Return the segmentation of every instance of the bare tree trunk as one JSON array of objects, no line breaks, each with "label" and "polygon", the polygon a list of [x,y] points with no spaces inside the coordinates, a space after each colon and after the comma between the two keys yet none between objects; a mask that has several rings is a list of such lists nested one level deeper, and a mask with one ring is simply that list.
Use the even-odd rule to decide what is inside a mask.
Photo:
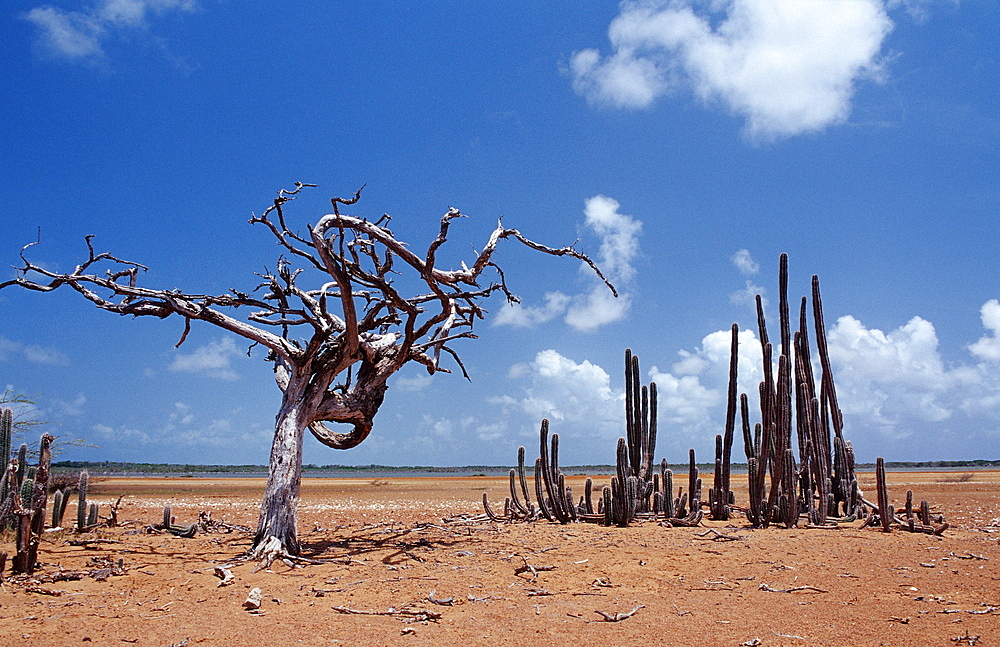
[{"label": "bare tree trunk", "polygon": [[300,492],[303,438],[309,417],[304,410],[305,405],[302,398],[286,392],[277,418],[269,465],[269,475],[261,507],[258,528],[251,553],[252,558],[263,560],[269,564],[274,558],[284,555],[297,556],[300,551],[297,535],[297,509]]}]

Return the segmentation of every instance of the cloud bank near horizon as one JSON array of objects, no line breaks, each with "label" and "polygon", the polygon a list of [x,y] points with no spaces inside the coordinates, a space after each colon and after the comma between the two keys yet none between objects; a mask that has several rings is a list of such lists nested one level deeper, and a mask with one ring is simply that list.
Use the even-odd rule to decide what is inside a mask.
[{"label": "cloud bank near horizon", "polygon": [[[969,362],[946,362],[941,354],[935,325],[919,316],[888,332],[871,328],[852,315],[842,315],[828,331],[828,343],[840,403],[845,419],[847,436],[859,451],[859,459],[870,460],[881,446],[918,436],[923,430],[933,429],[939,443],[954,438],[1000,438],[1000,301],[993,299],[982,306],[981,317],[987,334],[968,346]],[[538,353],[533,362],[516,365],[508,374],[520,391],[494,400],[512,420],[518,420],[522,434],[544,416],[578,436],[610,439],[622,434],[623,387],[613,387],[608,371],[587,361],[577,362],[550,349]],[[653,364],[643,378],[657,383],[659,399],[659,423],[664,438],[670,437],[670,448],[694,446],[705,452],[724,426],[730,354],[731,330],[708,333],[697,348],[679,351],[675,362],[663,369]],[[760,342],[752,329],[739,331],[739,392],[747,393],[758,420],[757,385],[762,380]]]}]

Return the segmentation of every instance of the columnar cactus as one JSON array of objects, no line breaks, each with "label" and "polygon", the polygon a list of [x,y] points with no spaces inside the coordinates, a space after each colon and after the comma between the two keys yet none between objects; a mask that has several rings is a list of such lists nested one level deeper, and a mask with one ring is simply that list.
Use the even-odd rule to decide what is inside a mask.
[{"label": "columnar cactus", "polygon": [[737,324],[732,325],[729,379],[727,403],[727,416],[723,435],[716,435],[716,442],[715,475],[712,488],[709,493],[711,515],[713,519],[722,520],[728,520],[730,516],[730,507],[734,502],[734,496],[730,486],[731,462],[731,452],[735,427],[737,404],[738,349],[738,335],[739,329]]},{"label": "columnar cactus", "polygon": [[84,532],[87,526],[87,493],[89,482],[89,474],[86,470],[82,470],[79,475],[78,484],[77,530],[79,532]]},{"label": "columnar cactus", "polygon": [[12,448],[11,441],[13,426],[13,411],[8,407],[2,407],[0,410],[0,461],[5,469],[11,458],[11,450]]},{"label": "columnar cactus", "polygon": [[36,467],[24,471],[25,477],[19,488],[15,489],[13,513],[16,519],[16,553],[12,566],[14,573],[32,574],[37,560],[37,551],[44,526],[48,479],[50,463],[52,436],[44,433],[39,443],[39,462]]},{"label": "columnar cactus", "polygon": [[[774,521],[790,523],[792,511],[805,512],[812,524],[827,525],[829,516],[851,521],[864,512],[863,500],[854,470],[853,450],[843,436],[843,419],[838,405],[828,350],[818,277],[812,276],[812,310],[816,344],[821,368],[818,381],[814,375],[809,344],[808,298],[802,298],[799,314],[799,330],[791,336],[787,291],[787,255],[781,254],[779,274],[779,306],[781,337],[777,376],[772,371],[773,349],[768,337],[762,302],[759,295],[757,301],[758,328],[762,352],[764,380],[759,384],[761,420],[752,439],[744,395],[740,399],[745,450],[749,468],[749,493],[748,518],[755,527],[763,527]],[[800,469],[796,468],[792,441],[793,411]],[[771,482],[765,503],[761,500],[768,474]],[[713,505],[713,515],[721,504],[721,500]]]},{"label": "columnar cactus", "polygon": [[878,503],[878,514],[881,525],[884,532],[890,532],[893,519],[893,512],[889,502],[884,461],[882,457],[876,458],[876,484]]},{"label": "columnar cactus", "polygon": [[23,483],[29,468],[27,460],[28,445],[22,443],[18,451],[17,462],[18,467],[17,472],[17,487],[20,488]]},{"label": "columnar cactus", "polygon": [[57,490],[53,495],[53,503],[51,521],[51,527],[56,528],[61,527],[62,516],[64,509],[63,507],[66,496],[63,490]]}]

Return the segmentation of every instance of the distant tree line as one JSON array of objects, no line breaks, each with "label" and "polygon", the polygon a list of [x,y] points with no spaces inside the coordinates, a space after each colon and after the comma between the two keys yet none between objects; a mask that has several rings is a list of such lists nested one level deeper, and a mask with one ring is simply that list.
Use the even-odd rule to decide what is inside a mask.
[{"label": "distant tree line", "polygon": [[[219,473],[243,474],[266,473],[269,468],[265,465],[206,465],[163,463],[144,463],[100,461],[60,461],[51,463],[53,471],[77,471],[85,469],[96,474],[123,474],[132,473],[155,474],[196,474]],[[445,467],[427,466],[393,466],[373,464],[361,465],[326,465],[304,464],[302,472],[342,472],[363,474],[373,472],[387,473],[424,472],[431,474],[441,474],[475,472],[493,472],[504,475],[510,467],[477,465]],[[887,468],[900,469],[951,469],[974,468],[1000,468],[1000,460],[980,460],[962,461],[894,461],[885,463]],[[569,473],[612,473],[615,468],[611,465],[580,465],[564,468]],[[874,463],[861,463],[856,466],[863,470],[874,470]],[[736,470],[745,471],[747,465],[734,463],[732,467]],[[699,465],[700,469],[710,468],[709,464]]]}]

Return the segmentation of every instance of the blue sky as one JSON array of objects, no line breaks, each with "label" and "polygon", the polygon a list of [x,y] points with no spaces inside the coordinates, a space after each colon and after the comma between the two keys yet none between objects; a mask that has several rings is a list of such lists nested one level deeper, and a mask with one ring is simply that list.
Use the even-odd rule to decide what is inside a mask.
[{"label": "blue sky", "polygon": [[[519,444],[533,446],[541,416],[562,436],[563,463],[609,462],[622,427],[622,353],[631,346],[661,393],[659,455],[679,463],[691,446],[706,460],[724,420],[729,327],[741,326],[741,387],[753,392],[760,373],[752,294],[762,292],[776,330],[778,255],[788,252],[793,305],[819,274],[846,432],[861,460],[1000,459],[1000,286],[997,282],[1000,196],[1000,6],[991,0],[730,0],[658,2],[359,3],[345,7],[323,2],[235,4],[213,0],[58,0],[52,4],[12,0],[0,13],[0,170],[6,198],[0,236],[2,267],[16,264],[20,247],[42,235],[30,258],[50,268],[69,270],[85,251],[83,236],[95,234],[95,247],[147,265],[146,285],[203,292],[253,288],[255,272],[274,264],[278,251],[266,232],[246,223],[296,180],[319,184],[289,212],[297,223],[316,222],[330,202],[367,185],[354,215],[392,214],[396,234],[421,249],[450,205],[471,217],[455,225],[446,264],[473,257],[498,219],[549,245],[577,244],[607,268],[624,297],[612,302],[576,263],[503,247],[498,257],[523,305],[512,311],[497,297],[475,340],[457,343],[473,381],[408,368],[394,380],[370,440],[344,453],[307,443],[305,461],[320,464],[510,464]],[[266,463],[278,394],[267,364],[239,339],[199,325],[179,350],[180,320],[130,320],[99,311],[69,291],[43,295],[8,289],[0,293],[0,385],[34,397],[54,433],[85,438],[97,448],[68,448],[65,458],[209,463]]]}]

